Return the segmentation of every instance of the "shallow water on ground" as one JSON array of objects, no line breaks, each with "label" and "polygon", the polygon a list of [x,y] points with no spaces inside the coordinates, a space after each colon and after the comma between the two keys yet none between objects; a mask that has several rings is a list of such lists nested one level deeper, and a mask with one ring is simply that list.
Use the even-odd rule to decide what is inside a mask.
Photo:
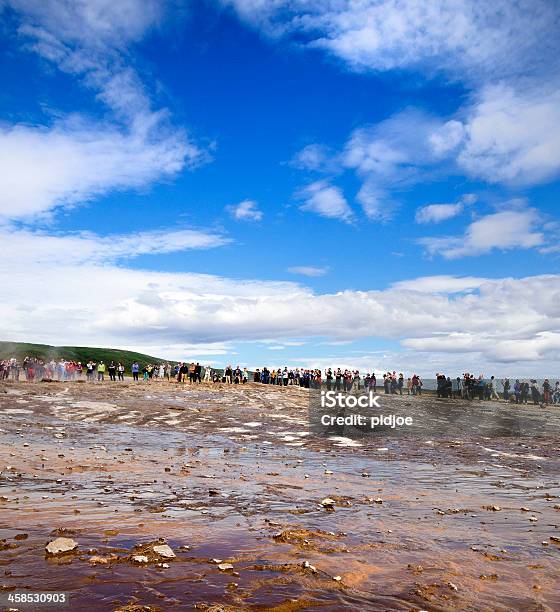
[{"label": "shallow water on ground", "polygon": [[[114,610],[132,601],[157,609],[208,609],[219,604],[224,610],[388,610],[559,610],[560,545],[550,538],[560,536],[560,441],[554,437],[444,439],[427,430],[425,439],[384,436],[359,440],[360,447],[340,436],[331,439],[310,434],[307,424],[307,394],[301,389],[271,389],[258,386],[190,389],[162,382],[149,385],[8,384],[0,395],[0,426],[2,433],[0,520],[2,590],[63,590],[70,593],[72,609]],[[160,540],[169,544],[177,556],[172,560],[151,558],[144,565],[131,560],[135,547]],[[79,545],[75,553],[46,558],[44,545],[58,535],[71,536]],[[221,570],[216,561],[231,563],[234,568]],[[320,504],[327,497],[335,501],[331,509]],[[422,397],[428,411],[436,400]]]}]

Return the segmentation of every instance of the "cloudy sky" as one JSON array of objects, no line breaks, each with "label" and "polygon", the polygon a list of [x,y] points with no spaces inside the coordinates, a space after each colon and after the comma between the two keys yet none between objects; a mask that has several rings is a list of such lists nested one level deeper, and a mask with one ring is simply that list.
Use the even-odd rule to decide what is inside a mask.
[{"label": "cloudy sky", "polygon": [[0,339],[22,341],[135,348],[161,357],[195,359],[211,364],[355,366],[364,371],[394,369],[431,375],[436,371],[556,376],[560,361],[560,5],[553,0],[451,0],[445,3],[416,0],[118,0],[0,0]]}]

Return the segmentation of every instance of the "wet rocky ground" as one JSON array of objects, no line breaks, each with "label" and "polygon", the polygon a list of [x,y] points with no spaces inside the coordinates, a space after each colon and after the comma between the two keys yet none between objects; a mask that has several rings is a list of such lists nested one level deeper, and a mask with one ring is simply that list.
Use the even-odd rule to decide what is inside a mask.
[{"label": "wet rocky ground", "polygon": [[[560,441],[553,426],[558,426],[558,409],[485,403],[485,409],[548,421],[552,426],[536,435],[488,436],[466,421],[462,435],[451,439],[434,431],[433,422],[451,410],[475,411],[475,404],[432,398],[385,397],[384,405],[433,415],[422,435],[396,437],[389,434],[353,440],[341,435],[319,436],[308,428],[308,391],[296,388],[206,385],[193,386],[164,383],[104,383],[1,383],[0,388],[0,426],[2,437],[0,464],[0,595],[33,591],[68,592],[72,610],[225,610],[560,610]],[[12,604],[5,609],[54,609]]]}]

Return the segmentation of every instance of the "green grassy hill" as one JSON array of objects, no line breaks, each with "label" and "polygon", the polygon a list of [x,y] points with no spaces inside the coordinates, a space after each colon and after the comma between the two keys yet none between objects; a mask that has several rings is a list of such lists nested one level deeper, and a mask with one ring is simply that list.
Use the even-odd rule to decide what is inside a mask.
[{"label": "green grassy hill", "polygon": [[128,371],[133,361],[138,361],[141,366],[148,363],[156,364],[166,360],[140,353],[123,350],[107,348],[54,346],[50,345],[0,341],[0,359],[15,357],[21,360],[26,356],[47,360],[61,358],[84,363],[91,359],[97,362],[102,360],[106,363],[112,360],[123,363]]}]

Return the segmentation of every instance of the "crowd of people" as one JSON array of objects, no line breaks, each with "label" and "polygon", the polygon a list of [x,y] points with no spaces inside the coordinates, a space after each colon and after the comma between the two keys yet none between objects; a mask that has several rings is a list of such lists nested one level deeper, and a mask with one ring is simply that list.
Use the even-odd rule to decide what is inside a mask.
[{"label": "crowd of people", "polygon": [[481,400],[501,400],[518,404],[526,404],[530,402],[536,405],[551,404],[560,404],[560,381],[556,381],[554,388],[549,379],[545,378],[541,384],[535,379],[515,379],[514,383],[507,377],[498,381],[493,375],[488,379],[481,375],[477,377],[471,373],[464,373],[462,377],[457,377],[453,380],[439,372],[436,376],[437,388],[437,396],[444,398],[457,398],[471,400],[477,398]]},{"label": "crowd of people", "polygon": [[[257,368],[251,373],[247,367],[229,365],[222,369],[213,368],[209,365],[203,366],[199,363],[191,362],[144,364],[135,361],[127,367],[120,361],[88,360],[84,362],[62,359],[45,360],[33,357],[26,357],[21,361],[15,358],[0,360],[0,380],[17,380],[36,381],[47,380],[70,381],[76,380],[97,381],[124,381],[126,371],[130,372],[134,381],[166,380],[192,384],[209,383],[244,384],[248,382],[284,386],[297,386],[305,388],[321,388],[345,392],[361,390],[401,395],[421,395],[424,383],[416,373],[406,379],[403,373],[385,372],[379,381],[375,373],[366,373],[364,377],[358,370],[336,368],[314,369],[279,367],[271,369],[267,367]],[[523,404],[531,402],[535,404],[560,404],[560,381],[553,384],[546,378],[541,384],[535,379],[516,379],[513,383],[508,377],[498,381],[493,375],[489,378],[466,373],[453,379],[442,373],[436,373],[436,392],[439,398],[494,400]]]},{"label": "crowd of people", "polygon": [[423,382],[416,373],[405,381],[403,373],[397,376],[396,372],[388,372],[382,375],[382,382],[378,385],[378,381],[375,373],[368,373],[363,377],[358,370],[353,370],[337,368],[328,368],[323,372],[319,369],[289,369],[285,367],[270,370],[266,367],[255,370],[253,377],[254,382],[277,385],[295,385],[307,388],[319,388],[324,385],[327,390],[332,390],[348,392],[354,390],[361,390],[377,392],[378,386],[383,388],[385,394],[398,394],[403,395],[404,388],[409,395],[421,395]]},{"label": "crowd of people", "polygon": [[[106,377],[112,381],[124,381],[126,368],[124,364],[119,361],[111,360],[107,362],[91,360],[83,362],[73,360],[57,359],[44,360],[36,357],[26,357],[20,361],[16,357],[0,361],[0,380],[10,379],[15,380],[37,381],[46,380],[71,381],[77,380],[104,381]],[[146,378],[151,377],[157,367],[150,364],[142,368],[146,373]]]}]

